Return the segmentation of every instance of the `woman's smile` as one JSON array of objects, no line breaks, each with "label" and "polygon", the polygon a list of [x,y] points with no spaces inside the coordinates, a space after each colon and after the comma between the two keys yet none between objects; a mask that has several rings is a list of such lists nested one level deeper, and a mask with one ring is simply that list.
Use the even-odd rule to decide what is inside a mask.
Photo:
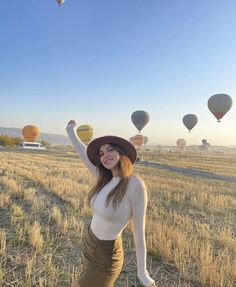
[{"label": "woman's smile", "polygon": [[116,167],[119,162],[120,158],[119,154],[111,145],[107,144],[100,146],[99,154],[101,163],[106,167],[106,168],[111,169],[115,167]]}]

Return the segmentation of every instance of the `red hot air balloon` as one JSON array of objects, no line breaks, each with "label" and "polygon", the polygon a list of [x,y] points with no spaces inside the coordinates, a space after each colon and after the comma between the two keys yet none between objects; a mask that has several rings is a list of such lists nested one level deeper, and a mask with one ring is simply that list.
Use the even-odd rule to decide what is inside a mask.
[{"label": "red hot air balloon", "polygon": [[215,94],[208,99],[208,107],[212,114],[217,118],[218,122],[220,122],[220,119],[229,111],[232,106],[233,100],[232,102],[232,98],[228,95],[224,94]]}]

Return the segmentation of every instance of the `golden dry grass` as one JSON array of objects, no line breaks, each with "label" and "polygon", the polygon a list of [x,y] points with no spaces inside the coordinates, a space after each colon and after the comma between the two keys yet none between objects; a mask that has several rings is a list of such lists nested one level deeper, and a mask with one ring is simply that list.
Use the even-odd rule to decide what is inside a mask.
[{"label": "golden dry grass", "polygon": [[[76,154],[71,149],[63,150],[57,149],[43,152],[8,150],[1,151],[0,188],[0,286],[29,287],[37,286],[60,287],[67,287],[79,276],[81,269],[81,248],[83,228],[91,220],[91,214],[85,203],[86,195],[94,180]],[[149,198],[147,213],[146,234],[148,253],[148,268],[160,287],[186,287],[195,286],[234,287],[236,283],[236,183],[186,175],[137,164],[135,168],[137,174],[144,179],[148,188]],[[157,154],[150,151],[141,153],[143,158],[167,164],[188,167],[196,167],[226,175],[236,175],[236,155],[214,154],[199,157],[198,153],[184,154]],[[136,277],[136,263],[131,228],[129,224],[123,234],[123,238],[125,253],[125,264],[121,275],[117,282],[116,287],[122,287],[141,286]],[[231,168],[228,168],[226,162],[230,159]]]},{"label": "golden dry grass", "polygon": [[170,148],[156,148],[154,153],[152,149],[148,148],[144,148],[142,152],[142,159],[143,159],[173,166],[185,167],[189,168],[198,169],[202,171],[207,171],[229,176],[236,176],[236,149],[231,148],[226,148],[222,149],[214,147],[210,148],[207,150],[201,150],[197,147],[188,147],[182,150],[176,147]]}]

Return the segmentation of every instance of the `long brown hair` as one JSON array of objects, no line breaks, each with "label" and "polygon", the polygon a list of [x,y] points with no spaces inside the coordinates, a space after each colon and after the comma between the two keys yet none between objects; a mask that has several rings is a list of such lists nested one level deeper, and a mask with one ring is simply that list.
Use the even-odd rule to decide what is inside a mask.
[{"label": "long brown hair", "polygon": [[[129,179],[133,172],[133,165],[123,149],[119,146],[115,144],[109,144],[119,153],[120,157],[120,160],[118,164],[119,171],[119,175],[121,178],[117,186],[112,189],[108,195],[106,199],[106,205],[107,207],[112,199],[112,205],[114,209],[115,209],[118,204],[120,203],[124,196],[126,192]],[[91,200],[93,196],[98,194],[105,185],[111,180],[113,176],[111,170],[105,168],[99,160],[99,164],[97,167],[99,171],[99,176],[96,184],[95,185],[89,192],[87,200],[88,205],[91,206]]]}]

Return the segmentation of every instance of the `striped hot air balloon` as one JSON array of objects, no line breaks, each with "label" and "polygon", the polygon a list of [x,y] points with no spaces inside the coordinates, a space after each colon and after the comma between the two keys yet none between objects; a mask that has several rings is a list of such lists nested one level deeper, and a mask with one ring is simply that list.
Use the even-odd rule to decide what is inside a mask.
[{"label": "striped hot air balloon", "polygon": [[88,144],[92,138],[93,134],[93,130],[92,126],[88,125],[80,125],[77,129],[76,131],[78,136],[82,141],[85,145],[89,145]]},{"label": "striped hot air balloon", "polygon": [[25,140],[31,142],[35,141],[39,136],[40,134],[40,130],[37,126],[33,125],[28,125],[26,126],[22,129],[22,133]]}]

